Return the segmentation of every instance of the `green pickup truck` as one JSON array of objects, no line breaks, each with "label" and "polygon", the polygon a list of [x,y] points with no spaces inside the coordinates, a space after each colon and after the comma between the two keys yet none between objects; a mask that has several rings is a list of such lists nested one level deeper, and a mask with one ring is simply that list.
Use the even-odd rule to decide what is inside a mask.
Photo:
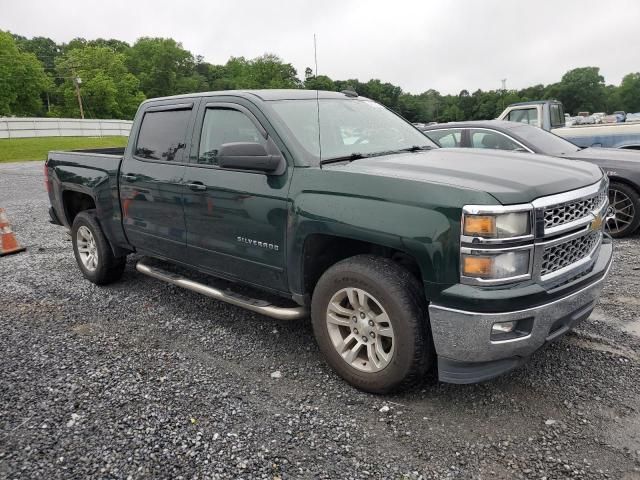
[{"label": "green pickup truck", "polygon": [[415,382],[433,367],[442,382],[469,383],[490,379],[521,364],[528,356],[588,316],[596,304],[612,261],[612,244],[602,227],[607,205],[607,179],[596,165],[512,152],[439,149],[415,127],[381,105],[350,92],[322,92],[298,90],[267,90],[199,93],[144,101],[138,110],[126,150],[50,152],[45,169],[53,222],[70,228],[75,256],[83,276],[99,285],[119,280],[128,254],[136,253],[138,272],[280,320],[311,318],[319,348],[332,368],[353,386],[380,394]]}]

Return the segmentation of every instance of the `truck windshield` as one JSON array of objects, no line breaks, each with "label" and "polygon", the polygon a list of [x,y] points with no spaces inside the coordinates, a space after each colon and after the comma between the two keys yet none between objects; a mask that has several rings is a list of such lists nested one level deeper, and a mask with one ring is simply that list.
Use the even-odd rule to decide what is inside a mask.
[{"label": "truck windshield", "polygon": [[526,142],[530,143],[538,151],[543,154],[554,156],[560,156],[579,151],[580,147],[552,133],[536,127],[524,125],[512,128],[512,133],[520,137]]},{"label": "truck windshield", "polygon": [[438,147],[411,124],[375,102],[365,99],[322,99],[318,101],[314,99],[294,100],[284,100],[269,102],[276,113],[295,138],[317,164],[320,159],[325,160],[352,156],[353,159],[383,152],[388,153],[399,150],[417,149],[418,147],[433,148]]}]

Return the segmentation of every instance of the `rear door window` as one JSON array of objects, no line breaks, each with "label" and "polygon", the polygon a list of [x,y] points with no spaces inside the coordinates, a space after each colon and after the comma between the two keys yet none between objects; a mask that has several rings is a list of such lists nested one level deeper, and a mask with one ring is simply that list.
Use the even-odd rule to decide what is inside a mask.
[{"label": "rear door window", "polygon": [[519,144],[502,134],[488,130],[484,130],[470,129],[471,148],[493,149],[506,150],[517,150],[522,148]]},{"label": "rear door window", "polygon": [[462,129],[441,129],[437,130],[430,130],[424,132],[431,140],[435,142],[440,146],[444,148],[452,148],[461,146]]},{"label": "rear door window", "polygon": [[151,160],[171,162],[179,162],[183,161],[186,145],[185,140],[188,122],[191,114],[191,109],[183,109],[179,110],[166,110],[145,112],[136,143],[135,154],[139,158]]}]

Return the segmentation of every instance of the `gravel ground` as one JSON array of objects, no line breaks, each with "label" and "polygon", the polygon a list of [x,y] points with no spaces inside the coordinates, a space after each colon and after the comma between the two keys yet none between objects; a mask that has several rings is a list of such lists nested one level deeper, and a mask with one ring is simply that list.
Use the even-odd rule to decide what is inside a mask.
[{"label": "gravel ground", "polygon": [[131,258],[122,282],[99,288],[83,279],[75,265],[70,240],[63,229],[46,223],[48,202],[42,183],[41,162],[0,165],[0,207],[6,208],[16,234],[29,251],[0,259],[0,478],[367,478],[555,479],[560,478],[640,479],[640,267],[638,263],[639,236],[616,242],[616,263],[597,311],[575,332],[537,353],[525,367],[491,382],[470,386],[443,385],[430,378],[413,390],[392,396],[376,396],[358,392],[336,377],[321,360],[309,322],[280,323],[137,274]]}]

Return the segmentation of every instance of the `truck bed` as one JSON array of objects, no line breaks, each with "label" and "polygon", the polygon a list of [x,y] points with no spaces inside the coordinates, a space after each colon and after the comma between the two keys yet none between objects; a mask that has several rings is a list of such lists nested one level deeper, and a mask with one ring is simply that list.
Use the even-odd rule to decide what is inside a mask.
[{"label": "truck bed", "polygon": [[602,146],[611,148],[632,147],[637,146],[640,141],[640,123],[634,122],[632,123],[600,124],[570,126],[553,129],[552,133],[562,137],[581,147]]},{"label": "truck bed", "polygon": [[[70,218],[74,217],[74,212],[68,212],[69,208],[79,208],[89,202],[91,208],[95,208],[97,216],[107,235],[118,242],[126,242],[121,221],[121,211],[119,197],[118,176],[124,153],[124,148],[100,148],[94,149],[67,151],[50,151],[46,163],[48,189],[53,211],[52,218],[67,227],[71,227]],[[72,201],[68,200],[73,197]]]}]

